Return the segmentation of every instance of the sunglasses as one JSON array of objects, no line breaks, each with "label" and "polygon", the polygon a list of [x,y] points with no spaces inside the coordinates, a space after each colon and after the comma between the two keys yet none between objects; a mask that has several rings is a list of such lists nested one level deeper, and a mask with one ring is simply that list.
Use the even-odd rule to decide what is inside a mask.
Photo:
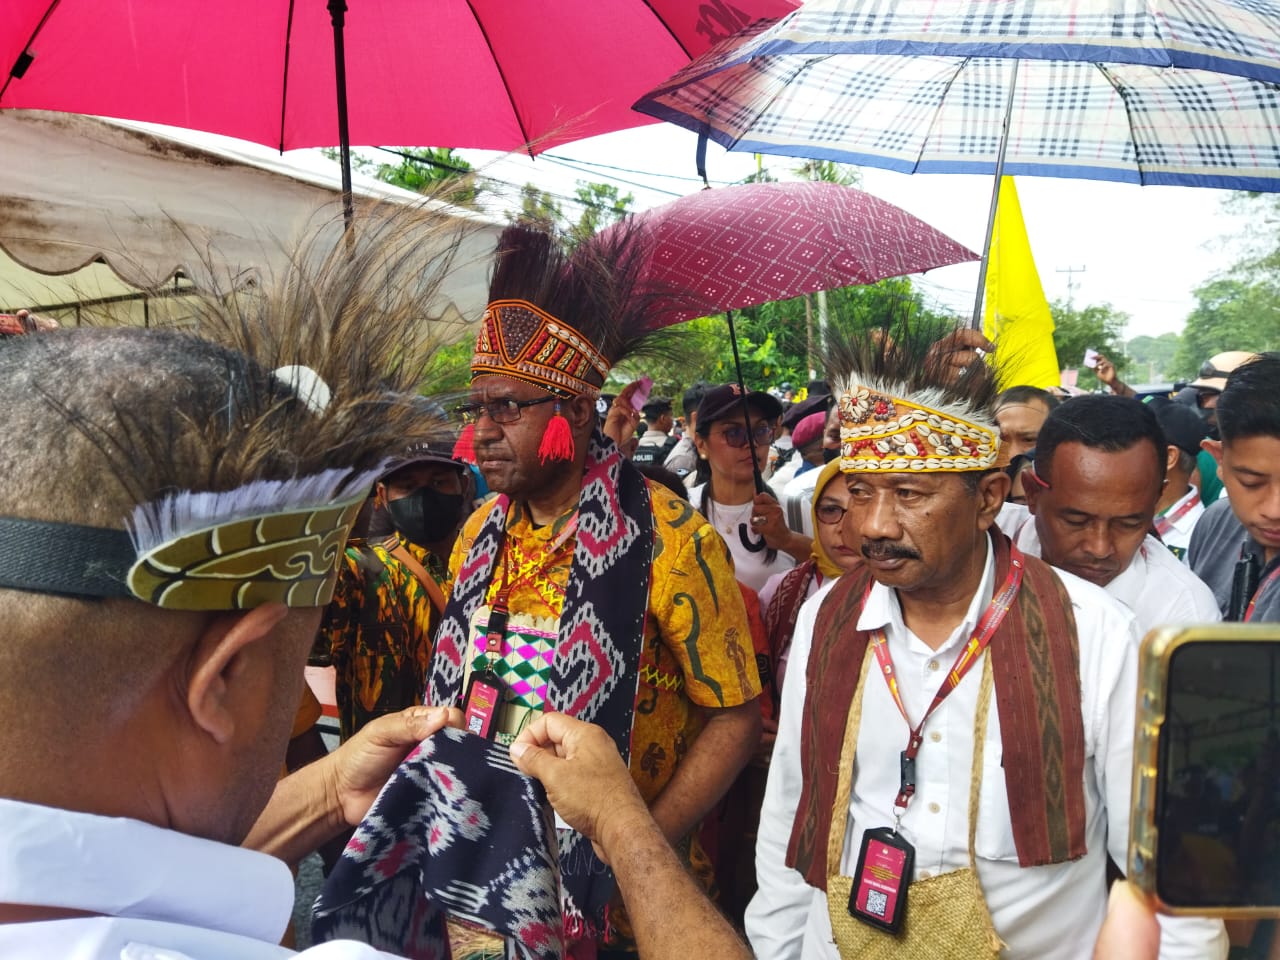
[{"label": "sunglasses", "polygon": [[1206,361],[1199,370],[1198,379],[1204,379],[1227,378],[1231,375],[1231,371],[1226,371],[1220,370],[1213,366],[1212,361]]},{"label": "sunglasses", "polygon": [[[744,425],[733,425],[726,428],[720,435],[728,446],[735,448],[742,448],[748,446],[748,435]],[[758,445],[766,443],[773,437],[773,424],[762,422],[752,429],[750,435],[750,441],[752,445]]]},{"label": "sunglasses", "polygon": [[495,424],[509,424],[519,421],[523,408],[546,403],[560,399],[553,395],[529,400],[518,400],[507,398],[485,402],[470,402],[457,405],[453,411],[467,423],[475,423],[482,413],[486,413]]}]

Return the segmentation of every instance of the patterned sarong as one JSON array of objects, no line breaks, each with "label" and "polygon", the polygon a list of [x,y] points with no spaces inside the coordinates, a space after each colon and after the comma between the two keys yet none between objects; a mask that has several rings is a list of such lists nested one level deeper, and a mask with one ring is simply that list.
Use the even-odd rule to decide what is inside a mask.
[{"label": "patterned sarong", "polygon": [[551,812],[541,785],[517,772],[505,748],[459,730],[445,729],[419,745],[396,771],[349,842],[314,907],[313,934],[318,942],[348,937],[414,960],[447,960],[451,957],[445,921],[448,915],[478,925],[506,937],[508,960],[561,960],[564,941],[558,892],[559,875]]},{"label": "patterned sarong", "polygon": [[[602,726],[612,736],[623,759],[628,761],[654,547],[652,507],[644,478],[598,430],[591,439],[579,502],[576,540],[547,692],[547,707]],[[496,497],[480,532],[458,570],[455,585],[436,638],[426,702],[437,705],[460,705],[470,623],[484,600],[503,548],[510,498]],[[559,832],[565,934],[571,939],[595,939],[604,930],[604,911],[615,888],[611,872],[595,855],[588,840],[574,831]]]}]

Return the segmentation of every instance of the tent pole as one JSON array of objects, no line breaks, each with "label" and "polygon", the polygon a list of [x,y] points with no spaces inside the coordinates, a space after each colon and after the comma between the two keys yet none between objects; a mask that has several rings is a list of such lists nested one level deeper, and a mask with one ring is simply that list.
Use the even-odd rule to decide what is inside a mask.
[{"label": "tent pole", "polygon": [[350,137],[349,131],[344,32],[347,7],[345,0],[329,0],[327,5],[333,26],[338,129],[341,169],[341,177],[344,231],[350,231],[353,218],[353,208],[351,174]]},{"label": "tent pole", "polygon": [[974,310],[971,327],[980,332],[983,328],[983,301],[993,233],[998,204],[998,200],[1010,130],[1012,109],[1016,90],[1019,60],[1013,58],[1012,71],[1004,116],[993,185],[976,293]]}]

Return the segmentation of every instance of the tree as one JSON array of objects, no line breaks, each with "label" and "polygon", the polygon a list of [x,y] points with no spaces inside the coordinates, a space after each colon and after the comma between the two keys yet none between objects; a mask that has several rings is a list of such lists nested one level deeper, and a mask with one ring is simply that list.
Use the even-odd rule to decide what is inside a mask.
[{"label": "tree", "polygon": [[[414,147],[388,148],[388,154],[398,158],[395,163],[381,163],[367,156],[352,154],[352,170],[394,186],[414,192],[434,195],[447,202],[463,206],[474,206],[484,188],[482,182],[475,176],[472,165],[450,148]],[[338,149],[326,148],[322,152],[332,160],[338,161],[340,157]]]},{"label": "tree", "polygon": [[1192,378],[1203,362],[1215,354],[1230,350],[1260,351],[1280,348],[1280,270],[1270,279],[1261,269],[1243,267],[1208,282],[1195,290],[1197,305],[1188,317],[1174,361],[1173,373],[1180,378]]},{"label": "tree", "polygon": [[1126,344],[1126,351],[1135,371],[1135,375],[1151,383],[1162,382],[1173,378],[1174,360],[1180,344],[1180,335],[1173,333],[1166,333],[1157,337],[1139,336],[1132,339]]},{"label": "tree", "polygon": [[634,198],[632,194],[620,194],[618,187],[608,184],[578,180],[576,184],[575,196],[567,202],[579,206],[580,212],[576,221],[567,216],[561,199],[531,183],[526,183],[521,189],[521,205],[519,213],[507,216],[513,221],[524,221],[564,230],[573,244],[579,243],[630,214]]},{"label": "tree", "polygon": [[1083,360],[1086,350],[1091,348],[1105,355],[1115,366],[1118,373],[1122,374],[1130,364],[1123,347],[1123,330],[1130,317],[1108,303],[1096,304],[1074,309],[1065,301],[1056,299],[1050,306],[1055,326],[1053,337],[1055,350],[1061,365],[1065,368],[1077,367],[1079,371],[1077,384],[1081,389],[1096,390],[1100,386],[1092,370],[1083,366]]}]

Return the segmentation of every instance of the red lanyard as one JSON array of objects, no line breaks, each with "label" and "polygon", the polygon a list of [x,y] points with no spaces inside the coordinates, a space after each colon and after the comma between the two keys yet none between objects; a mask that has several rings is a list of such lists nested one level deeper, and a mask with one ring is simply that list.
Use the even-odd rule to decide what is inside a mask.
[{"label": "red lanyard", "polygon": [[987,646],[1009,610],[1020,588],[1023,574],[1023,555],[1016,545],[1011,544],[1010,570],[1002,588],[992,599],[971,636],[943,681],[919,724],[912,727],[899,691],[885,632],[882,628],[871,634],[872,647],[891,695],[910,730],[908,746],[901,754],[900,789],[894,803],[895,809],[905,809],[915,791],[915,760],[923,741],[922,732],[929,717],[970,670]]},{"label": "red lanyard", "polygon": [[1175,524],[1200,502],[1199,492],[1193,489],[1191,496],[1171,515],[1161,515],[1155,518],[1154,525],[1162,539],[1173,528]]},{"label": "red lanyard", "polygon": [[1280,567],[1276,567],[1258,586],[1254,592],[1243,617],[1243,622],[1250,622],[1260,595],[1280,576]]}]

